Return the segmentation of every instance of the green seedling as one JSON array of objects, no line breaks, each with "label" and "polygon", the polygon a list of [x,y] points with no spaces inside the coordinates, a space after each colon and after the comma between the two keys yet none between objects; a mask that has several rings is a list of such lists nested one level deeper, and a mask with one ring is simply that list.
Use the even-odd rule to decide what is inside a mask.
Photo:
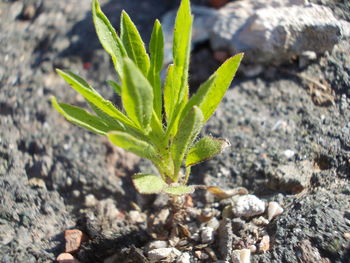
[{"label": "green seedling", "polygon": [[58,103],[54,96],[51,103],[68,121],[98,134],[107,136],[113,144],[152,162],[160,174],[135,174],[132,179],[137,190],[143,194],[166,193],[172,195],[182,195],[194,192],[195,186],[187,185],[191,167],[220,153],[229,145],[228,141],[207,136],[197,139],[203,126],[213,114],[231,83],[244,54],[239,54],[227,60],[219,68],[208,80],[201,85],[195,94],[189,97],[188,75],[190,54],[192,19],[189,0],[182,0],[176,18],[173,39],[173,64],[168,66],[165,81],[163,85],[160,76],[163,65],[163,57],[164,39],[161,25],[159,21],[155,21],[149,45],[149,55],[133,22],[124,10],[121,15],[120,34],[118,35],[101,9],[98,0],[94,0],[92,4],[92,12],[95,28],[99,39],[103,47],[110,55],[117,73],[119,81],[108,81],[108,83],[121,98],[123,110],[119,109],[111,102],[105,99],[91,86],[82,78],[69,71],[57,70],[58,74],[86,99],[94,114],[72,105]]}]

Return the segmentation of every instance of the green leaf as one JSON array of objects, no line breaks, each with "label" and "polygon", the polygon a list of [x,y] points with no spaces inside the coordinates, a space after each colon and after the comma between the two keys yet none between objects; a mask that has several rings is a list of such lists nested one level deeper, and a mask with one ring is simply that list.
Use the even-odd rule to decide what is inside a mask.
[{"label": "green leaf", "polygon": [[121,79],[122,77],[122,58],[126,56],[127,54],[123,45],[115,30],[107,18],[102,11],[99,4],[98,0],[93,0],[92,4],[92,8],[93,20],[98,37],[103,47],[110,55],[114,64],[114,66]]},{"label": "green leaf", "polygon": [[87,129],[93,132],[101,135],[105,135],[110,129],[99,117],[95,116],[83,109],[71,105],[65,104],[59,104],[54,96],[51,99],[52,104],[56,110],[60,113],[69,121],[79,126]]},{"label": "green leaf", "polygon": [[157,154],[155,148],[149,143],[145,141],[133,136],[128,133],[119,131],[112,131],[107,134],[108,137],[111,142],[115,145],[133,153],[143,158],[145,158],[151,160],[156,160],[157,156]]},{"label": "green leaf", "polygon": [[162,28],[159,20],[156,20],[153,29],[149,46],[151,59],[150,60],[150,68],[148,76],[149,81],[153,88],[154,98],[154,109],[157,115],[161,120],[162,116],[162,97],[161,82],[160,73],[162,69],[163,65],[164,53],[164,38]]},{"label": "green leaf", "polygon": [[107,83],[112,87],[116,94],[119,94],[117,95],[121,96],[121,87],[117,82],[110,80],[108,80]]},{"label": "green leaf", "polygon": [[169,123],[171,119],[174,112],[176,100],[176,92],[175,92],[173,75],[174,69],[174,65],[170,64],[168,67],[167,73],[165,81],[164,92],[164,97],[163,95],[164,101],[164,105],[166,116],[167,121],[169,125]]},{"label": "green leaf", "polygon": [[175,195],[179,195],[192,194],[194,192],[195,188],[192,186],[181,185],[179,186],[173,186],[167,187],[162,191],[168,194]]},{"label": "green leaf", "polygon": [[176,17],[174,30],[173,45],[174,72],[174,87],[177,95],[176,100],[176,104],[181,103],[186,93],[186,89],[188,89],[188,78],[189,62],[191,45],[192,27],[193,18],[191,14],[190,4],[190,0],[182,0]]},{"label": "green leaf", "polygon": [[120,29],[121,27],[121,32],[120,36],[129,58],[131,58],[144,75],[147,77],[148,72],[150,64],[149,58],[145,48],[144,44],[140,35],[137,29],[132,21],[126,12],[122,10]]},{"label": "green leaf", "polygon": [[176,178],[171,179],[177,179],[178,174],[183,160],[186,153],[188,149],[192,144],[196,137],[199,133],[203,125],[203,116],[201,110],[195,106],[180,123],[178,131],[174,138],[173,144],[171,146],[171,150],[174,162],[174,175]]},{"label": "green leaf", "polygon": [[229,59],[219,67],[219,68],[205,83],[201,85],[197,92],[191,97],[186,106],[182,114],[184,115],[196,104],[202,111],[204,118],[205,123],[212,115],[221,101],[223,97],[230,85],[233,79],[243,57],[243,54],[241,53]]},{"label": "green leaf", "polygon": [[122,84],[122,100],[124,108],[129,118],[139,127],[147,130],[147,129],[152,117],[153,107],[153,90],[151,86],[148,81],[142,73],[133,62],[128,58],[124,58],[124,78]]},{"label": "green leaf", "polygon": [[151,194],[160,193],[164,188],[167,184],[163,181],[161,177],[157,175],[147,174],[137,174],[132,177],[132,179],[133,183],[138,192],[142,194]]},{"label": "green leaf", "polygon": [[227,140],[221,139],[217,139],[207,136],[200,140],[190,149],[186,159],[186,166],[191,166],[199,163],[209,159],[222,152],[226,147],[230,146],[230,144]]},{"label": "green leaf", "polygon": [[115,118],[124,124],[131,126],[129,127],[134,127],[134,125],[124,114],[114,107],[110,101],[106,100],[84,81],[79,77],[71,72],[67,72],[57,69],[57,73],[69,84],[70,84],[72,88],[82,95],[88,102],[94,105],[101,110],[110,116]]}]

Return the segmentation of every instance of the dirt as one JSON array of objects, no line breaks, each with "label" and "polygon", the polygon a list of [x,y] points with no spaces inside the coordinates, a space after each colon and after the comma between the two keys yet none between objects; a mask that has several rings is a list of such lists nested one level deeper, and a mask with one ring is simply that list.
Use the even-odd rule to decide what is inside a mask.
[{"label": "dirt", "polygon": [[[106,139],[92,134],[68,123],[50,106],[50,96],[54,95],[61,101],[81,106],[86,106],[81,98],[72,91],[55,73],[54,68],[68,68],[86,78],[106,97],[118,101],[104,81],[115,77],[108,55],[101,48],[92,26],[89,1],[69,0],[65,1],[1,0],[0,5],[0,56],[3,60],[0,69],[0,262],[52,262],[64,249],[64,230],[78,228],[90,237],[75,256],[82,262],[100,262],[115,254],[114,262],[122,262],[128,254],[129,262],[143,262],[145,258],[145,246],[150,240],[145,222],[133,223],[127,215],[134,207],[130,200],[146,211],[150,211],[164,201],[153,196],[145,197],[136,194],[130,181],[130,175],[143,168],[152,169],[149,164],[109,144]],[[331,51],[304,68],[299,68],[296,60],[280,68],[268,67],[259,76],[247,78],[240,72],[215,115],[205,127],[205,133],[228,139],[233,145],[219,156],[194,168],[191,183],[216,185],[226,188],[245,187],[251,193],[267,201],[278,201],[285,211],[270,223],[266,230],[271,240],[270,249],[264,253],[252,255],[252,262],[350,262],[350,243],[344,234],[350,232],[350,117],[350,43],[345,39]],[[148,41],[153,21],[176,5],[178,1],[135,1],[116,0],[102,2],[102,8],[117,27],[121,9],[126,9],[139,28],[145,40]],[[195,88],[219,65],[207,44],[203,43],[192,53],[191,84]],[[350,21],[350,4],[346,1],[322,1],[317,2],[331,7],[337,17]],[[209,206],[215,203],[212,197],[200,191],[194,195],[194,202]],[[213,248],[220,260],[218,248],[214,243]],[[293,151],[293,155],[287,157],[286,150]],[[204,5],[207,1],[191,1]]]}]

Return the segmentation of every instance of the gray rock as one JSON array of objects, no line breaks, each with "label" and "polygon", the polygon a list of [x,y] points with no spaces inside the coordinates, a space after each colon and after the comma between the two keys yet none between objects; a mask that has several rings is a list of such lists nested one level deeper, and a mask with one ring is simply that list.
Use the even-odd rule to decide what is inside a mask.
[{"label": "gray rock", "polygon": [[232,211],[234,215],[239,216],[246,217],[250,217],[264,213],[266,205],[265,202],[253,195],[244,195],[234,199],[233,202]]},{"label": "gray rock", "polygon": [[314,169],[313,165],[310,161],[306,160],[299,163],[290,163],[285,165],[281,165],[274,169],[268,174],[270,179],[268,184],[270,188],[284,191],[293,193],[297,193],[301,191],[307,187],[310,183],[310,182]]},{"label": "gray rock", "polygon": [[233,233],[231,220],[227,218],[225,218],[220,222],[220,226],[218,230],[219,248],[220,253],[221,255],[221,259],[223,259],[229,261],[231,257],[231,255],[233,248],[233,237],[234,237]]},{"label": "gray rock", "polygon": [[184,253],[180,256],[176,262],[177,263],[188,263],[192,262],[190,260],[190,254],[187,252]]},{"label": "gray rock", "polygon": [[306,51],[312,51],[318,53],[323,53],[330,50],[341,40],[342,36],[346,36],[349,30],[350,24],[344,21],[338,21],[329,8],[323,6],[311,4],[307,5],[304,1],[237,1],[229,4],[219,10],[215,24],[211,33],[210,39],[213,50],[226,50],[233,54],[240,52],[245,52],[245,63],[259,63],[264,64],[271,63],[278,64],[288,61],[293,57],[302,55]]},{"label": "gray rock", "polygon": [[203,227],[201,231],[201,239],[203,243],[209,243],[213,242],[214,238],[214,229],[210,227]]}]

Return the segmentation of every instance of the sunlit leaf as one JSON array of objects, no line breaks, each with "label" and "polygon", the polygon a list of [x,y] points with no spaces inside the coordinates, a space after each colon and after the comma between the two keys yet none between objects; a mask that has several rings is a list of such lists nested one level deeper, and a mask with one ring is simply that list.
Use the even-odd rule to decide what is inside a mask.
[{"label": "sunlit leaf", "polygon": [[129,58],[134,62],[144,75],[147,77],[148,72],[150,64],[149,58],[145,48],[144,44],[140,35],[137,29],[132,21],[126,12],[122,10],[120,30],[121,29],[120,37],[127,53]]},{"label": "sunlit leaf", "polygon": [[106,16],[105,16],[100,7],[98,0],[93,0],[92,5],[92,9],[93,19],[97,35],[103,47],[110,55],[114,64],[114,66],[120,77],[122,77],[122,58],[126,56],[126,52],[124,47],[118,35]]},{"label": "sunlit leaf", "polygon": [[57,69],[58,74],[69,84],[70,84],[72,88],[78,92],[89,102],[110,116],[115,118],[123,123],[132,127],[134,126],[132,122],[121,112],[116,108],[113,105],[110,101],[106,100],[99,94],[89,86],[87,86],[85,81],[80,78],[81,77],[77,78],[77,75]]},{"label": "sunlit leaf", "polygon": [[152,117],[153,107],[153,90],[147,79],[137,67],[134,62],[127,58],[124,58],[124,77],[122,84],[122,100],[124,108],[129,118],[141,128],[147,129]]},{"label": "sunlit leaf", "polygon": [[148,74],[148,78],[153,88],[154,98],[154,109],[157,115],[161,120],[162,116],[162,97],[161,82],[160,73],[162,69],[163,65],[164,51],[164,38],[162,28],[160,22],[156,19],[153,29],[149,46],[151,59],[150,60],[150,69]]},{"label": "sunlit leaf", "polygon": [[171,147],[172,156],[173,156],[175,170],[173,175],[177,178],[183,160],[185,156],[185,154],[188,149],[192,144],[196,137],[199,133],[203,125],[203,116],[200,109],[195,106],[182,121],[180,125]]},{"label": "sunlit leaf", "polygon": [[216,109],[230,85],[243,57],[243,54],[239,54],[229,59],[223,64],[219,68],[204,84],[202,84],[195,94],[191,97],[186,106],[182,114],[186,114],[195,104],[202,110],[205,122],[210,118]]},{"label": "sunlit leaf", "polygon": [[167,187],[162,191],[168,194],[174,195],[178,195],[191,194],[194,192],[195,188],[192,186],[181,185],[177,186],[173,186]]},{"label": "sunlit leaf", "polygon": [[110,129],[100,118],[94,115],[93,115],[85,110],[78,107],[66,104],[62,104],[58,103],[55,97],[52,97],[51,100],[52,104],[56,110],[60,113],[69,121],[79,126],[87,129],[93,132],[98,134],[105,135]]},{"label": "sunlit leaf", "polygon": [[142,194],[151,194],[160,193],[164,188],[167,184],[163,181],[161,177],[157,175],[147,174],[137,174],[132,177],[132,179],[133,183],[136,189]]},{"label": "sunlit leaf", "polygon": [[189,151],[186,160],[186,166],[191,166],[199,163],[209,159],[215,156],[223,151],[226,147],[230,146],[230,145],[229,141],[222,139],[217,139],[207,136],[197,142]]},{"label": "sunlit leaf", "polygon": [[119,131],[112,131],[107,134],[110,141],[115,145],[133,153],[141,157],[151,160],[156,160],[157,156],[157,154],[155,148],[149,143],[139,138],[133,136],[128,133]]}]

